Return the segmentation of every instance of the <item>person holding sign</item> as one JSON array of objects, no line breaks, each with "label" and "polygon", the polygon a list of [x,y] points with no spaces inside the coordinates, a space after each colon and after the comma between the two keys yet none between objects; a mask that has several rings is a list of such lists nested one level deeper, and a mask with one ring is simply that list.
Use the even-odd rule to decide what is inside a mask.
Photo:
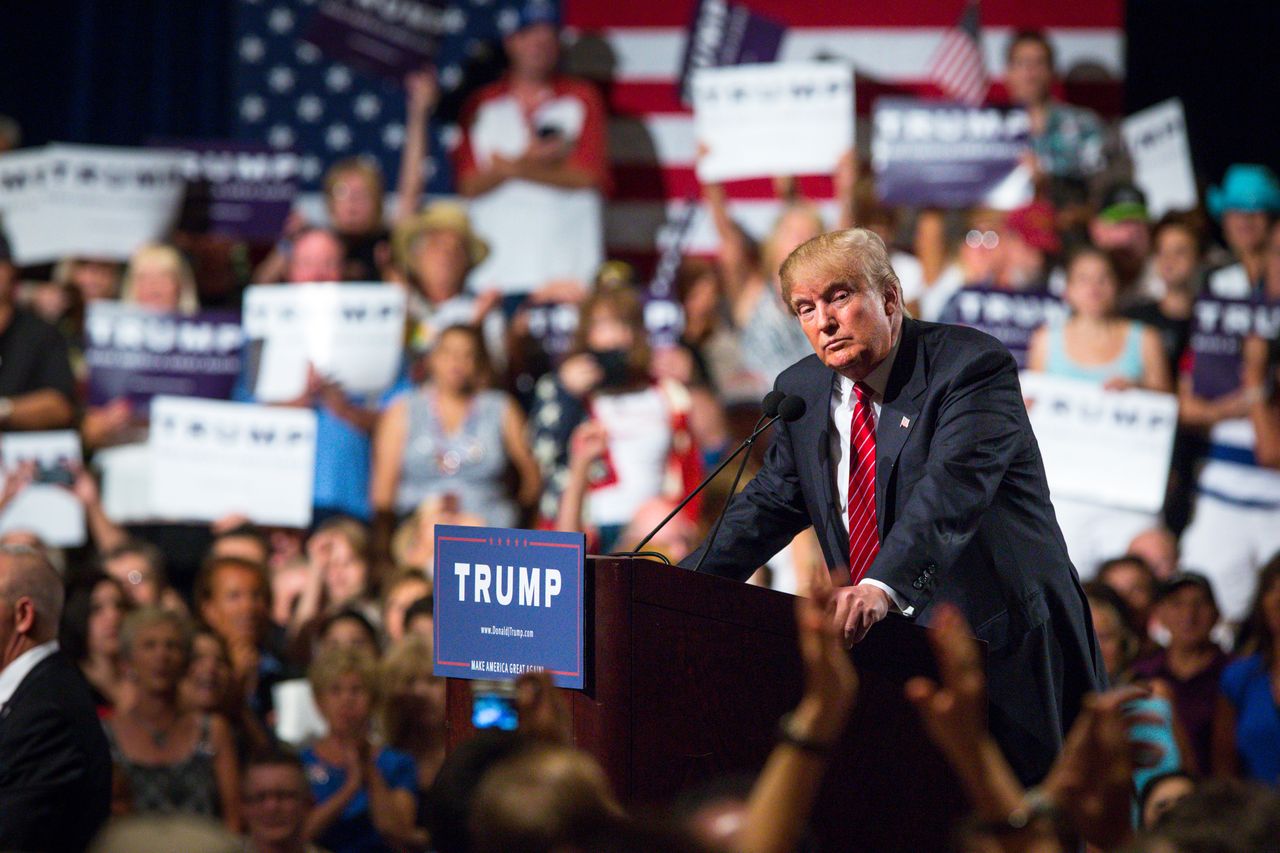
[{"label": "person holding sign", "polygon": [[[1141,389],[1169,393],[1173,387],[1158,331],[1122,317],[1116,311],[1118,284],[1109,255],[1097,249],[1085,249],[1068,260],[1064,299],[1072,313],[1066,323],[1043,325],[1031,338],[1028,354],[1028,370],[1102,385],[1111,390]],[[1057,495],[1053,505],[1074,563],[1085,577],[1092,577],[1103,560],[1122,554],[1135,535],[1156,525],[1159,520],[1150,513],[1103,506]]]},{"label": "person holding sign", "polygon": [[780,375],[775,388],[807,403],[799,420],[778,425],[760,472],[729,505],[715,547],[701,549],[685,561],[712,574],[743,579],[805,527],[814,526],[836,589],[829,614],[848,645],[860,640],[892,611],[929,626],[939,614],[941,602],[954,602],[988,648],[991,728],[1022,781],[1039,781],[1048,770],[1085,695],[1106,682],[1084,595],[1055,521],[1042,461],[1023,403],[1014,359],[1000,342],[975,330],[920,322],[905,317],[899,283],[881,238],[861,228],[829,233],[801,245],[781,266],[784,296],[815,352]]}]

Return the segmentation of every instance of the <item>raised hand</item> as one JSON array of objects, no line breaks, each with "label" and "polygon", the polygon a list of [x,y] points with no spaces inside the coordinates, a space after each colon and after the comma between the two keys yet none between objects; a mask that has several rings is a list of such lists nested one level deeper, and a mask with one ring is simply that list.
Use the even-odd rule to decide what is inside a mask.
[{"label": "raised hand", "polygon": [[842,633],[828,617],[833,591],[828,586],[812,585],[810,598],[796,598],[796,616],[799,644],[805,672],[805,692],[793,716],[794,721],[808,731],[808,737],[821,742],[831,742],[840,737],[858,692],[859,679],[842,641]]},{"label": "raised hand", "polygon": [[416,116],[425,116],[438,104],[440,96],[440,90],[434,69],[425,69],[405,75],[404,86],[406,90],[406,110],[408,114]]}]

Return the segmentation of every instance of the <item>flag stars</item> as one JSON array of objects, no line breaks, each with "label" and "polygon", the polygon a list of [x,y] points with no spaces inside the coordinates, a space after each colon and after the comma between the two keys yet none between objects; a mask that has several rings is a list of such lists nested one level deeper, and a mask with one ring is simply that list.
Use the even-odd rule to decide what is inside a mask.
[{"label": "flag stars", "polygon": [[353,110],[358,119],[365,121],[369,121],[375,118],[380,114],[382,107],[380,98],[376,95],[370,92],[365,92],[355,98],[353,106]]},{"label": "flag stars", "polygon": [[276,6],[270,13],[268,17],[268,26],[274,33],[283,34],[288,32],[293,28],[295,20],[293,12],[288,8],[284,6]]},{"label": "flag stars", "polygon": [[349,69],[341,65],[334,65],[325,73],[325,84],[331,92],[340,93],[347,91],[352,86],[352,75]]},{"label": "flag stars", "polygon": [[239,111],[241,118],[248,123],[254,123],[262,120],[266,113],[266,105],[264,99],[257,95],[248,95],[241,100]]},{"label": "flag stars", "polygon": [[308,65],[312,65],[319,61],[321,57],[321,51],[312,43],[299,41],[296,46],[294,52],[298,62]]},{"label": "flag stars", "polygon": [[313,123],[319,120],[323,112],[323,102],[317,95],[309,94],[298,99],[296,111],[299,118],[306,122]]},{"label": "flag stars", "polygon": [[455,64],[450,64],[441,69],[439,75],[439,81],[441,86],[448,90],[454,90],[459,86],[463,78],[463,72],[459,65]]},{"label": "flag stars", "polygon": [[350,129],[347,125],[340,123],[336,123],[327,128],[325,134],[325,140],[326,144],[331,150],[338,151],[343,151],[350,147],[352,140],[352,134]]},{"label": "flag stars", "polygon": [[276,124],[271,127],[268,133],[268,141],[271,146],[278,149],[286,149],[293,146],[295,139],[295,134],[292,128],[287,125],[281,124]]},{"label": "flag stars", "polygon": [[251,64],[261,61],[265,54],[266,49],[262,39],[256,36],[249,35],[240,40],[238,51],[242,60]]},{"label": "flag stars", "polygon": [[269,72],[267,80],[269,88],[274,92],[278,94],[283,94],[292,90],[296,80],[294,71],[290,68],[282,65],[274,66]]}]

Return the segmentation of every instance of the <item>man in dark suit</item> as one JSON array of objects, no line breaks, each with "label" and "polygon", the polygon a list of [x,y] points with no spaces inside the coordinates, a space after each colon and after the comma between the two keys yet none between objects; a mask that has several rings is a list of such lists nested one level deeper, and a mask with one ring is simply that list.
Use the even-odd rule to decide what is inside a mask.
[{"label": "man in dark suit", "polygon": [[784,297],[816,352],[779,375],[776,389],[805,399],[806,414],[794,423],[779,423],[761,470],[729,507],[720,536],[702,570],[742,580],[807,526],[814,526],[837,589],[832,617],[851,646],[893,611],[927,625],[938,601],[959,606],[978,638],[988,643],[991,728],[1024,783],[1038,781],[1048,769],[1085,694],[1106,684],[1087,605],[1055,518],[1037,444],[1028,421],[1013,357],[996,339],[970,329],[919,322],[905,316],[899,284],[882,241],[868,230],[854,229],[826,234],[799,247],[781,267]]},{"label": "man in dark suit", "polygon": [[64,599],[60,576],[38,552],[24,546],[0,546],[0,851],[79,851],[85,848],[108,816],[111,796],[111,761],[108,746],[87,686],[77,669],[59,652],[56,636]]}]

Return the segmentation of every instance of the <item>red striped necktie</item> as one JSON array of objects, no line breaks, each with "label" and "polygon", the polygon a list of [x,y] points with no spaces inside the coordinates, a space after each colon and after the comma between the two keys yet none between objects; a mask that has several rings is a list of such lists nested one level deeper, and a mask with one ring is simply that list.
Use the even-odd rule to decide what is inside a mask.
[{"label": "red striped necktie", "polygon": [[875,423],[871,399],[871,390],[862,383],[854,383],[856,402],[852,416],[848,500],[850,574],[852,583],[857,584],[869,569],[879,550],[879,538],[876,507],[876,450]]}]

